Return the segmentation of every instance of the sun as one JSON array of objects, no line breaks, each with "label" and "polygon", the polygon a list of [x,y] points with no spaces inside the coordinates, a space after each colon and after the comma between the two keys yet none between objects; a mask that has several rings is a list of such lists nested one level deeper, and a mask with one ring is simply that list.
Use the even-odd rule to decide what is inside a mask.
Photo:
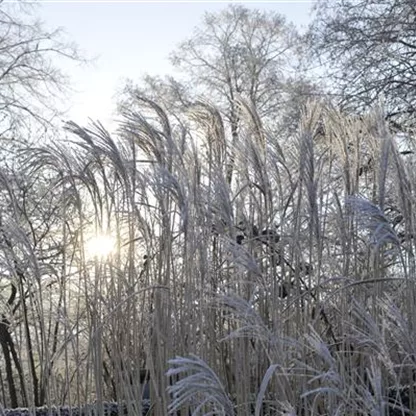
[{"label": "sun", "polygon": [[109,235],[102,234],[91,237],[86,244],[86,249],[88,256],[101,258],[103,259],[108,257],[115,251],[116,245],[116,239]]}]

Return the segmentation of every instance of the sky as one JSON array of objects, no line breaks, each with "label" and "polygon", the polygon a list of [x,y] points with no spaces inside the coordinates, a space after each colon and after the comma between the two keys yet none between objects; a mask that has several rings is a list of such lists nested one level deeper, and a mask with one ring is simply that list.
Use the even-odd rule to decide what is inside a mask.
[{"label": "sky", "polygon": [[[191,36],[194,28],[200,21],[205,11],[214,12],[224,8],[234,1],[177,1],[91,0],[40,0],[41,6],[37,13],[48,28],[63,28],[68,39],[75,42],[85,57],[93,61],[85,65],[63,64],[63,69],[71,78],[71,86],[76,90],[65,104],[69,110],[66,117],[85,126],[89,118],[101,121],[105,126],[114,124],[116,100],[115,94],[122,89],[127,78],[138,84],[142,76],[146,74],[157,75],[174,74],[168,58],[170,53],[184,40]],[[300,28],[305,27],[309,21],[313,1],[289,0],[287,1],[267,1],[236,2],[247,7],[279,12]]]}]

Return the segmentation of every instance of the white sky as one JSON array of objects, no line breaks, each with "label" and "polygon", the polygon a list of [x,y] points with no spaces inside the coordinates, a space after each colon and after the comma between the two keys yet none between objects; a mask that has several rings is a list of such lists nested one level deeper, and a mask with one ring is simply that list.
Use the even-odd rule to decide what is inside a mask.
[{"label": "white sky", "polygon": [[[72,86],[78,91],[68,103],[71,107],[68,117],[80,124],[86,124],[89,118],[98,119],[109,128],[114,117],[113,112],[116,103],[114,93],[123,86],[123,79],[129,78],[138,83],[143,74],[160,75],[172,73],[172,69],[168,60],[169,53],[183,40],[190,36],[194,27],[200,23],[204,11],[217,11],[226,7],[233,1],[184,1],[180,2],[170,1],[100,1],[96,0],[54,1],[41,0],[42,6],[38,11],[41,18],[49,28],[63,27],[70,39],[77,43],[86,57],[95,57],[94,63],[85,67],[68,66],[67,70],[72,79]],[[264,1],[238,2],[248,7],[279,12],[299,27],[306,27],[313,1]]]}]

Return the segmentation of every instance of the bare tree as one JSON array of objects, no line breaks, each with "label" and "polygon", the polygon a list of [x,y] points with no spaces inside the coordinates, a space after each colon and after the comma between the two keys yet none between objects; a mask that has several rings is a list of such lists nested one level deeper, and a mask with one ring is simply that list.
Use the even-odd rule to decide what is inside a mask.
[{"label": "bare tree", "polygon": [[[60,30],[49,31],[35,18],[33,5],[22,2],[8,3],[0,1],[0,140],[7,139],[1,144],[0,183],[0,260],[2,296],[2,306],[0,310],[0,345],[5,368],[5,382],[2,387],[6,389],[10,400],[5,404],[15,407],[32,403],[40,405],[45,403],[49,378],[54,362],[45,360],[45,353],[53,355],[57,349],[59,323],[44,326],[31,308],[36,297],[44,290],[43,297],[59,280],[53,271],[54,263],[62,254],[54,240],[56,233],[55,215],[60,208],[51,189],[53,182],[44,181],[48,175],[40,175],[35,169],[27,176],[19,152],[15,149],[23,150],[22,142],[29,143],[38,136],[36,129],[42,127],[42,133],[51,126],[54,118],[57,114],[57,100],[67,89],[68,81],[55,62],[61,59],[79,60],[76,47],[65,42]],[[43,256],[48,272],[40,278],[38,266]],[[25,354],[29,371],[23,366],[22,351],[23,344],[27,347]],[[58,295],[58,304],[62,304],[62,291]],[[42,284],[42,289],[36,287],[35,282]],[[51,284],[45,283],[48,278]]]},{"label": "bare tree", "polygon": [[197,82],[205,91],[209,90],[212,99],[219,98],[229,105],[228,117],[232,120],[236,117],[234,105],[236,96],[240,95],[250,100],[262,115],[266,114],[276,108],[280,104],[278,99],[287,76],[284,71],[288,69],[288,64],[296,46],[298,38],[294,27],[286,23],[284,17],[276,13],[269,13],[248,9],[242,6],[231,5],[226,9],[218,13],[206,13],[201,26],[197,27],[192,37],[181,44],[177,51],[172,54],[172,63],[189,74],[192,82]]},{"label": "bare tree", "polygon": [[241,115],[238,106],[240,97],[249,102],[265,122],[273,120],[268,127],[285,126],[293,127],[294,121],[299,119],[299,113],[305,98],[318,93],[316,86],[306,79],[301,63],[304,54],[302,41],[294,26],[286,22],[284,17],[276,13],[268,13],[238,5],[232,5],[217,13],[206,13],[201,24],[196,27],[191,37],[180,44],[171,55],[171,60],[174,66],[181,71],[181,78],[146,76],[138,86],[129,81],[124,90],[127,96],[128,107],[133,104],[137,95],[145,96],[157,102],[170,113],[178,113],[202,97],[213,103],[221,110],[230,128],[233,139],[237,138]]},{"label": "bare tree", "polygon": [[23,2],[13,3],[6,3],[0,0],[0,132],[11,132],[16,136],[16,129],[29,126],[35,122],[48,126],[57,113],[56,106],[56,100],[67,88],[67,79],[55,63],[60,58],[75,60],[80,59],[75,46],[64,41],[61,30],[48,31],[44,26],[34,15],[34,7]]},{"label": "bare tree", "polygon": [[351,0],[320,0],[315,7],[315,18],[310,28],[309,37],[314,55],[327,68],[325,76],[330,82],[329,87],[332,93],[339,96],[344,108],[359,112],[368,107],[373,105],[382,97],[385,101],[388,118],[403,128],[415,126],[416,98],[415,88],[416,84],[416,6],[414,0],[365,0],[361,1]]},{"label": "bare tree", "polygon": [[[189,84],[195,90],[216,104],[222,111],[231,132],[231,149],[235,146],[238,140],[241,116],[238,100],[242,98],[249,101],[263,120],[272,119],[274,124],[281,117],[290,98],[288,82],[292,82],[298,77],[297,64],[298,66],[299,37],[293,25],[286,23],[285,18],[279,14],[249,9],[240,5],[231,5],[218,13],[206,13],[201,25],[196,28],[192,37],[180,45],[176,52],[172,53],[172,62],[188,76]],[[232,149],[228,162],[227,182],[231,181],[234,159]]]}]

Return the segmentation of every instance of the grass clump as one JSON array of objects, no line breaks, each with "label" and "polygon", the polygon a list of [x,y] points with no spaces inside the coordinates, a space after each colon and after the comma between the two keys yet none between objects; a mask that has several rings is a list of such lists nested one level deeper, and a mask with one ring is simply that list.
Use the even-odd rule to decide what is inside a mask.
[{"label": "grass clump", "polygon": [[[27,151],[21,165],[22,182],[35,174],[44,181],[30,184],[28,200],[22,199],[22,183],[15,177],[9,184],[4,198],[13,209],[2,220],[1,261],[19,295],[3,312],[21,364],[22,383],[15,388],[19,401],[34,404],[33,390],[43,391],[44,402],[73,405],[97,400],[101,415],[105,399],[126,403],[128,414],[143,414],[142,399],[148,389],[152,403],[149,414],[162,415],[180,411],[200,415],[407,415],[416,409],[415,378],[414,189],[413,149],[402,150],[403,143],[390,132],[379,110],[359,119],[347,117],[328,105],[308,103],[296,135],[280,138],[269,133],[251,105],[241,101],[241,125],[237,141],[231,146],[221,114],[210,103],[198,103],[175,118],[153,102],[136,96],[137,106],[125,110],[118,134],[113,137],[99,123],[88,129],[68,123],[70,141]],[[85,247],[92,235],[113,235],[115,248],[107,257],[90,256]],[[39,213],[37,199],[41,186],[54,190],[43,196],[50,211]],[[7,406],[11,385],[4,382],[3,399]],[[43,217],[44,237],[39,241],[38,220]],[[55,249],[53,259],[44,255]]]}]

